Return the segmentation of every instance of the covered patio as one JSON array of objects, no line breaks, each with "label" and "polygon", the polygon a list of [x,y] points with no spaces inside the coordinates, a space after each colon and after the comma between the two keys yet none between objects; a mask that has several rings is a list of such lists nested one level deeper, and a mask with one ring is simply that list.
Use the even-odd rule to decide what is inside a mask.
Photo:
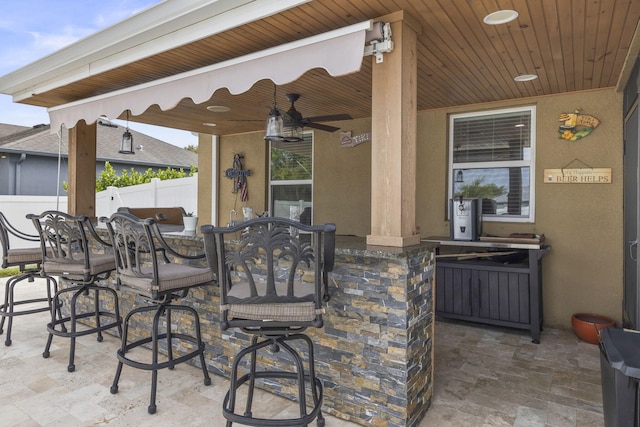
[{"label": "covered patio", "polygon": [[[623,233],[623,122],[629,105],[623,92],[632,92],[640,49],[640,3],[633,0],[505,3],[421,1],[247,0],[168,1],[0,79],[0,91],[12,95],[15,101],[49,108],[53,128],[69,132],[69,213],[94,216],[95,122],[100,115],[187,130],[199,133],[198,215],[201,223],[224,224],[236,207],[250,207],[257,213],[271,208],[270,145],[264,141],[265,120],[275,103],[285,104],[283,94],[301,94],[297,107],[307,117],[347,114],[353,119],[326,123],[358,136],[370,135],[370,142],[349,148],[340,147],[339,133],[313,128],[312,222],[335,222],[339,235],[358,241],[358,248],[342,248],[343,266],[369,266],[371,257],[380,257],[372,270],[376,280],[359,271],[335,287],[349,303],[332,307],[345,319],[344,344],[352,332],[377,350],[371,359],[401,363],[404,375],[419,365],[427,385],[399,408],[414,415],[401,417],[399,426],[416,422],[430,406],[422,423],[459,419],[514,426],[520,417],[565,425],[599,425],[598,349],[579,342],[568,331],[572,312],[600,312],[622,322],[621,306],[626,242]],[[451,116],[520,108],[532,110],[528,143],[530,181],[527,218],[494,218],[483,223],[486,234],[544,234],[552,249],[541,266],[544,328],[540,346],[532,345],[526,335],[480,326],[436,324],[433,306],[434,245],[426,248],[425,238],[449,234],[448,206],[454,180]],[[608,185],[548,185],[544,169],[562,169],[575,163],[612,169]],[[581,109],[598,118],[601,126],[582,141],[571,143],[558,137],[559,116]],[[239,201],[224,171],[239,152],[243,153],[250,198]],[[371,56],[364,39],[375,21],[389,24],[394,48]],[[516,20],[492,26],[482,21],[498,7],[519,10]],[[364,388],[357,396],[380,409],[363,380]],[[405,262],[400,269],[386,259],[398,257]],[[370,357],[368,350],[344,357]],[[500,391],[503,384],[511,388],[508,393]]]}]

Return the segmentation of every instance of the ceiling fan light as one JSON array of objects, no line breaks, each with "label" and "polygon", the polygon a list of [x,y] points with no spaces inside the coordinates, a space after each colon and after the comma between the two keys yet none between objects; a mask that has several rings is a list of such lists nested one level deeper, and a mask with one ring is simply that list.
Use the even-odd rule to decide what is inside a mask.
[{"label": "ceiling fan light", "polygon": [[290,126],[284,126],[283,131],[283,137],[286,142],[299,142],[303,141],[302,132],[303,128],[294,124]]},{"label": "ceiling fan light", "polygon": [[266,126],[264,140],[270,140],[279,141],[283,140],[283,120],[281,115],[279,111],[274,107],[270,112],[266,122]]}]

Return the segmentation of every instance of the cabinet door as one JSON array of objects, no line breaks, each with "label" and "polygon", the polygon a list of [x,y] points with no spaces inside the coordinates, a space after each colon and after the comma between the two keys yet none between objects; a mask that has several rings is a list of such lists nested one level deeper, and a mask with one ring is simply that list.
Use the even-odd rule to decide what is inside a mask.
[{"label": "cabinet door", "polygon": [[441,265],[436,267],[436,311],[443,313],[453,314],[467,316],[472,316],[472,299],[471,295],[472,287],[473,271],[469,269],[458,268]]},{"label": "cabinet door", "polygon": [[501,271],[492,271],[480,270],[474,272],[476,276],[475,282],[477,283],[478,289],[478,316],[481,318],[509,322],[528,324],[530,323],[530,296],[529,275],[524,273]]}]

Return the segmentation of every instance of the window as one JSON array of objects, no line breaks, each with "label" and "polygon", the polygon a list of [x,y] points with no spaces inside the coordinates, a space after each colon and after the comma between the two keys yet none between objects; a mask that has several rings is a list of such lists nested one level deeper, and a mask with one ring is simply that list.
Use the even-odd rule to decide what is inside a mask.
[{"label": "window", "polygon": [[491,111],[450,115],[449,172],[449,198],[482,198],[483,221],[534,222],[534,209],[535,122],[535,106]]},{"label": "window", "polygon": [[272,141],[270,151],[270,215],[288,218],[294,218],[306,224],[312,224],[312,191],[313,169],[313,132],[304,132],[302,142],[280,142]]}]

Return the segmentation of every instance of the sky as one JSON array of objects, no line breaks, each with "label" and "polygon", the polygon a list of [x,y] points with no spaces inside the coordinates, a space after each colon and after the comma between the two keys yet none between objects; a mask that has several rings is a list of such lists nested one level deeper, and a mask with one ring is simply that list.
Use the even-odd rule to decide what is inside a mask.
[{"label": "sky", "polygon": [[[40,59],[58,50],[162,1],[160,0],[3,0],[0,15],[0,77]],[[50,122],[46,109],[12,102],[11,96],[0,94],[0,123],[28,126]],[[130,128],[178,146],[197,145],[197,137],[189,132],[134,123],[130,123]]]}]

